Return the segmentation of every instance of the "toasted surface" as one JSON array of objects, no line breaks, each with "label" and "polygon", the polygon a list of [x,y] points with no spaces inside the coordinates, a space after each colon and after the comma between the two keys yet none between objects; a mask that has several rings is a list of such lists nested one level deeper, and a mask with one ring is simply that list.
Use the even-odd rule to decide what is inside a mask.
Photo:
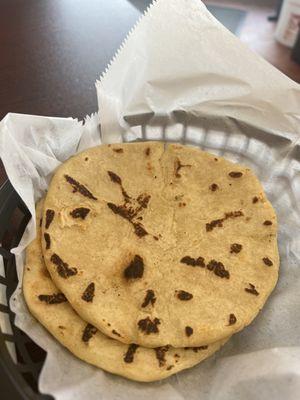
[{"label": "toasted surface", "polygon": [[[144,348],[133,345],[127,345],[106,336],[87,323],[78,316],[67,301],[65,297],[57,288],[52,281],[43,261],[40,240],[40,227],[37,223],[37,237],[29,246],[26,253],[26,262],[23,280],[23,290],[26,302],[31,312],[54,337],[74,354],[81,359],[105,370],[134,380],[147,382],[163,379],[182,370],[193,366],[213,354],[225,341],[216,343],[202,348],[186,349],[175,349],[170,347],[155,349]],[[38,222],[41,214],[41,204],[38,204],[37,211]]]},{"label": "toasted surface", "polygon": [[42,230],[47,237],[42,240],[46,265],[53,280],[81,317],[95,326],[104,333],[125,343],[136,343],[146,347],[170,345],[177,347],[199,346],[218,341],[240,330],[252,321],[264,304],[275,285],[278,277],[277,225],[275,212],[267,199],[259,182],[250,169],[194,148],[174,144],[166,146],[160,142],[146,142],[95,147],[73,157],[60,167],[54,175],[45,202]]}]

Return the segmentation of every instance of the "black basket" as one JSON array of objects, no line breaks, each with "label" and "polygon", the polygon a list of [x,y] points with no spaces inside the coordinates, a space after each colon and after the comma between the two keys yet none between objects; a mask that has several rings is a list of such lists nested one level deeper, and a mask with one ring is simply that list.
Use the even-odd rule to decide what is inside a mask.
[{"label": "black basket", "polygon": [[[7,306],[0,304],[0,313],[6,314],[10,320],[12,334],[3,333],[0,327],[0,363],[3,369],[7,374],[13,385],[23,399],[51,400],[53,397],[39,393],[38,388],[38,378],[46,356],[46,352],[38,346],[22,331],[15,326],[14,322],[15,316],[9,306],[9,301],[17,286],[18,281],[16,269],[16,264],[14,255],[10,253],[10,250],[18,245],[31,216],[26,206],[9,181],[8,179],[0,188],[0,242],[2,245],[0,251],[3,258],[4,268],[4,277],[0,275],[0,283],[5,286]],[[8,350],[7,342],[11,346],[15,348],[16,358],[15,361]],[[1,380],[6,378],[2,376]]]}]

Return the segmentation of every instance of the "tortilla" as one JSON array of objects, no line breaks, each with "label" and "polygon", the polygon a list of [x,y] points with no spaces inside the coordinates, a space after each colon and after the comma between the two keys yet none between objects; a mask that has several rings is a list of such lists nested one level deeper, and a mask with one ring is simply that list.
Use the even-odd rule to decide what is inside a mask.
[{"label": "tortilla", "polygon": [[188,349],[176,349],[166,346],[154,349],[144,348],[134,344],[127,345],[104,335],[94,327],[80,318],[72,308],[64,296],[53,283],[43,262],[40,242],[41,236],[39,224],[42,204],[37,206],[37,237],[27,248],[23,282],[23,290],[26,302],[31,312],[44,327],[64,346],[80,359],[110,372],[133,380],[148,382],[163,379],[182,370],[193,366],[213,354],[226,341],[221,341],[211,345]]},{"label": "tortilla", "polygon": [[43,221],[43,252],[46,264],[53,280],[80,316],[107,335],[125,343],[135,343],[147,347],[170,346],[177,347],[189,347],[206,345],[223,339],[242,329],[252,321],[261,309],[277,282],[279,265],[276,215],[259,182],[250,169],[197,149],[176,144],[164,145],[161,141],[100,146],[90,149],[71,158],[57,170],[52,180],[45,202]]}]

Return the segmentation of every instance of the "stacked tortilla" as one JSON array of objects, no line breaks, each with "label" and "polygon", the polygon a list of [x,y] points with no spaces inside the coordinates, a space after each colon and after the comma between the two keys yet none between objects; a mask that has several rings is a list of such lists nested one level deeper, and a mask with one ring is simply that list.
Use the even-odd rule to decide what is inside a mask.
[{"label": "stacked tortilla", "polygon": [[248,325],[262,308],[277,282],[279,265],[276,216],[259,182],[250,169],[191,147],[175,144],[165,145],[160,141],[127,144],[105,145],[89,149],[71,158],[56,171],[43,204],[37,206],[37,239],[28,247],[23,286],[25,298],[31,312],[59,341],[78,357],[105,370],[137,381],[152,381],[162,379],[200,362],[218,350],[232,335]]}]

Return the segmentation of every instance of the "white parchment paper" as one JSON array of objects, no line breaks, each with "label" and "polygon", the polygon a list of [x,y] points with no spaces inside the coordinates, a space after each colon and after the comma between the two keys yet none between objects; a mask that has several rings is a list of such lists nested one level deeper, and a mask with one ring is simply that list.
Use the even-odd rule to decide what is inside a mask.
[{"label": "white parchment paper", "polygon": [[[83,125],[76,120],[8,114],[0,124],[0,154],[11,182],[25,202],[34,218],[34,202],[44,194],[55,168],[63,161],[77,152],[100,143],[127,141],[139,138],[175,141],[197,146],[230,159],[251,166],[262,182],[269,198],[277,211],[279,223],[279,245],[281,260],[280,278],[277,286],[263,310],[251,325],[233,337],[221,351],[198,366],[161,382],[148,384],[134,383],[107,373],[79,361],[53,339],[29,314],[23,299],[20,283],[10,305],[16,313],[16,324],[49,353],[39,381],[40,390],[60,400],[102,399],[113,400],[119,399],[196,400],[298,399],[300,391],[300,135],[300,87],[253,53],[211,16],[200,0],[158,0],[148,10],[130,34],[103,76],[96,85],[99,105],[99,115],[88,116]],[[19,277],[21,282],[25,247],[35,235],[34,223],[30,222],[19,247],[15,249]]]}]

